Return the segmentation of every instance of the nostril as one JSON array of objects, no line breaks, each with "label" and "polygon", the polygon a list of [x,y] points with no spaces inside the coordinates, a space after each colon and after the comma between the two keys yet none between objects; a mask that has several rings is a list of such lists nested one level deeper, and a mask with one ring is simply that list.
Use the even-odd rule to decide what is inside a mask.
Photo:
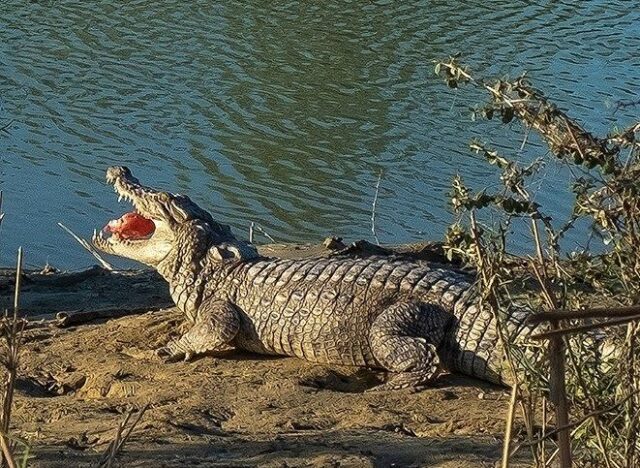
[{"label": "nostril", "polygon": [[128,177],[131,176],[131,171],[127,167],[123,166],[112,166],[107,169],[106,175],[107,181],[112,182],[119,178],[124,176]]}]

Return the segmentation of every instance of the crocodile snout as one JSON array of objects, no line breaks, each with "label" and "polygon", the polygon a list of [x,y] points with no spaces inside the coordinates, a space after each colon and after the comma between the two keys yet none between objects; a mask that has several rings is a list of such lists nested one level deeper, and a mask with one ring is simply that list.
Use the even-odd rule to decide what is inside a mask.
[{"label": "crocodile snout", "polygon": [[117,179],[122,178],[131,178],[132,176],[131,171],[127,167],[123,166],[113,166],[108,168],[106,174],[106,178],[107,182],[113,184]]}]

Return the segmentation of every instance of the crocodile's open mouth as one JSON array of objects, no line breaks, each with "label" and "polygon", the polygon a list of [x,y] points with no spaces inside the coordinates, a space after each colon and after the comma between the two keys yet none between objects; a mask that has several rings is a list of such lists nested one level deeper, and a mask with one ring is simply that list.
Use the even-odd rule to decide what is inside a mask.
[{"label": "crocodile's open mouth", "polygon": [[137,212],[133,211],[124,214],[121,218],[112,220],[102,229],[103,233],[112,235],[119,239],[134,240],[138,240],[149,239],[153,234],[155,230],[155,224],[152,220],[145,217]]},{"label": "crocodile's open mouth", "polygon": [[124,200],[133,204],[133,210],[123,214],[120,218],[111,220],[98,232],[94,233],[93,239],[97,246],[106,248],[115,244],[130,244],[138,241],[149,240],[156,232],[158,228],[156,223],[161,222],[154,219],[145,207],[144,196],[153,197],[156,192],[140,185],[139,181],[133,177],[128,169],[123,167],[108,168],[107,175],[107,182],[112,184],[120,202]]},{"label": "crocodile's open mouth", "polygon": [[131,204],[126,213],[119,217],[108,222],[102,229],[94,231],[92,242],[97,249],[107,253],[135,260],[157,268],[162,262],[178,259],[177,254],[185,249],[200,249],[204,252],[208,251],[209,246],[215,246],[221,260],[253,258],[258,256],[255,247],[234,237],[229,226],[216,222],[211,215],[193,202],[186,196],[161,191],[141,184],[128,168],[115,166],[107,169],[106,179],[108,184],[112,185],[120,201],[125,200]]}]

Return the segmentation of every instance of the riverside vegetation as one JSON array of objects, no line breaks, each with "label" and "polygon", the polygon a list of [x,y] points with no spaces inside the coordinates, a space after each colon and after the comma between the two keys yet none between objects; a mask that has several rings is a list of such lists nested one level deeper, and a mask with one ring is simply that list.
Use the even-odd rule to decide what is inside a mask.
[{"label": "riverside vegetation", "polygon": [[[640,303],[640,162],[640,122],[602,138],[592,135],[531,85],[526,76],[489,82],[474,78],[455,56],[435,65],[435,71],[454,89],[466,84],[485,89],[490,97],[488,104],[473,109],[473,115],[525,128],[525,143],[531,131],[536,132],[548,148],[547,155],[526,163],[501,154],[483,142],[475,141],[470,144],[471,149],[497,168],[501,184],[500,190],[473,192],[459,175],[453,182],[451,203],[459,218],[448,230],[445,244],[448,254],[477,269],[483,292],[483,305],[499,317],[508,309],[524,302],[534,310],[577,310],[597,306],[632,306]],[[591,335],[579,334],[566,339],[567,384],[566,393],[572,417],[571,432],[575,462],[580,466],[631,467],[640,465],[639,445],[640,390],[637,310],[635,321],[627,320],[626,329],[612,328]],[[532,344],[513,343],[503,334],[516,383],[514,397],[521,407],[528,434],[528,441],[505,453],[503,463],[518,449],[528,445],[537,466],[545,466],[557,455],[548,425],[548,396],[551,391],[544,347],[540,347],[539,359],[532,363],[522,359],[521,347]],[[534,199],[528,185],[550,156],[565,166],[574,200],[572,213],[568,220],[553,220]],[[513,243],[511,225],[522,219],[530,226],[532,255],[517,257],[508,253]],[[578,226],[588,226],[593,248],[563,252],[561,245],[566,234]],[[597,346],[606,341],[609,346]],[[601,328],[596,324],[587,328]]]}]

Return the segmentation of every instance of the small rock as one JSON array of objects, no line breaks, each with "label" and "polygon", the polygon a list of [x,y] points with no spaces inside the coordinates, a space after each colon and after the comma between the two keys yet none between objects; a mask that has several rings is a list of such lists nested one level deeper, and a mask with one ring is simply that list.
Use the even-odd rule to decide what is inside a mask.
[{"label": "small rock", "polygon": [[333,236],[331,237],[327,237],[323,242],[323,246],[328,249],[331,250],[338,250],[343,249],[347,246],[342,242],[342,238]]},{"label": "small rock", "polygon": [[95,436],[88,436],[86,432],[81,435],[82,436],[76,437],[71,437],[66,441],[66,445],[70,448],[77,450],[85,450],[93,446],[99,442],[99,438]]},{"label": "small rock", "polygon": [[384,430],[394,432],[396,433],[413,437],[417,437],[416,432],[402,423],[395,424],[391,423],[387,424],[380,429]]},{"label": "small rock", "polygon": [[79,372],[72,372],[70,375],[64,376],[61,378],[55,377],[55,382],[50,386],[49,391],[53,392],[59,395],[64,395],[68,393],[77,391],[85,385],[86,381],[86,377],[83,373]]},{"label": "small rock", "polygon": [[53,266],[48,263],[46,263],[42,270],[41,269],[40,274],[45,275],[49,275],[54,274],[59,272],[59,270]]},{"label": "small rock", "polygon": [[443,390],[440,394],[441,398],[439,398],[443,401],[459,399],[459,396],[452,391],[447,390]]}]

